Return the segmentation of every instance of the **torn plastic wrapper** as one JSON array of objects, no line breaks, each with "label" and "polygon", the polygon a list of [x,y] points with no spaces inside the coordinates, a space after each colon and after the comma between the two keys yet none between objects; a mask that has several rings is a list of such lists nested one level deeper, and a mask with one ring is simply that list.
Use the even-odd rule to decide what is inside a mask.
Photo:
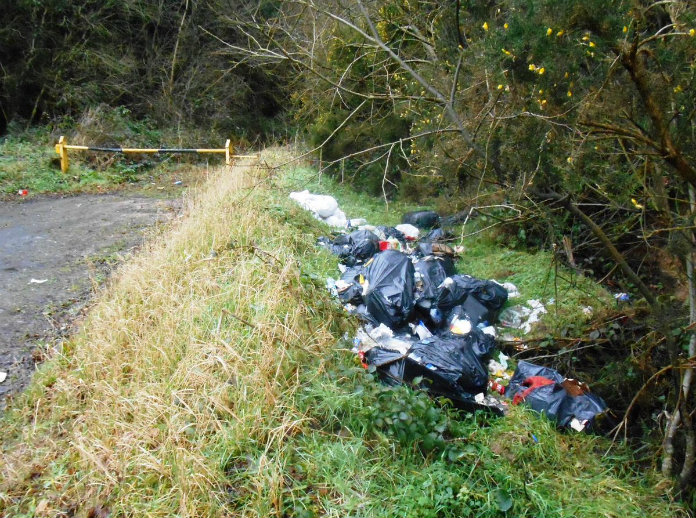
[{"label": "torn plastic wrapper", "polygon": [[377,321],[384,324],[393,329],[397,329],[407,324],[412,315],[414,307],[414,266],[410,259],[404,254],[398,251],[388,250],[376,255],[368,268],[367,280],[369,284],[365,298],[367,308],[372,317]]},{"label": "torn plastic wrapper", "polygon": [[355,346],[359,352],[366,352],[375,347],[392,351],[396,351],[402,354],[406,354],[417,340],[410,334],[402,333],[397,335],[389,328],[383,324],[376,327],[372,326],[368,326],[360,328],[355,339]]},{"label": "torn plastic wrapper", "polygon": [[523,402],[537,412],[542,413],[562,427],[571,427],[579,431],[592,429],[596,418],[607,411],[607,405],[600,397],[590,393],[586,385],[573,380],[567,380],[555,370],[547,367],[540,366],[524,361],[520,361],[507,389],[506,394],[516,404]]}]

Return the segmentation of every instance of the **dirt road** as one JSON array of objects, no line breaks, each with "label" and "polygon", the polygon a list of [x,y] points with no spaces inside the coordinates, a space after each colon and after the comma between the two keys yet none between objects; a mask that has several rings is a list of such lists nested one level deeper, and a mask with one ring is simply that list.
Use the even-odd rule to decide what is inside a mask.
[{"label": "dirt road", "polygon": [[111,194],[107,195],[84,195],[61,198],[56,197],[14,202],[0,202],[0,379],[7,378],[0,383],[0,410],[4,407],[7,396],[22,390],[28,385],[36,363],[42,356],[40,345],[54,340],[67,332],[70,323],[90,298],[94,276],[101,277],[108,268],[106,258],[131,249],[142,243],[144,229],[157,222],[167,220],[175,213],[181,202]]}]

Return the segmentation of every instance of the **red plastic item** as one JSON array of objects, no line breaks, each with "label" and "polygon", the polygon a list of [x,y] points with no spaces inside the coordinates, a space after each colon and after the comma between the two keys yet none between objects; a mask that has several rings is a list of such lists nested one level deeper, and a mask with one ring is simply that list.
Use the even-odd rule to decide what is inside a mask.
[{"label": "red plastic item", "polygon": [[488,385],[491,390],[497,392],[502,395],[506,394],[505,393],[506,387],[500,384],[494,380],[489,380],[489,381]]},{"label": "red plastic item", "polygon": [[382,251],[388,250],[390,246],[390,243],[387,241],[379,241],[379,250]]},{"label": "red plastic item", "polygon": [[513,400],[513,404],[517,405],[524,401],[529,394],[535,390],[539,388],[547,385],[551,385],[555,383],[553,380],[539,376],[533,376],[524,380],[524,382],[520,385],[527,388],[523,392],[519,392],[514,396]]},{"label": "red plastic item", "polygon": [[359,359],[360,359],[362,367],[366,369],[368,368],[368,365],[366,360],[364,351],[359,351],[358,354]]},{"label": "red plastic item", "polygon": [[23,196],[23,197],[28,195],[28,190],[26,189],[22,189],[18,191],[18,195]]}]

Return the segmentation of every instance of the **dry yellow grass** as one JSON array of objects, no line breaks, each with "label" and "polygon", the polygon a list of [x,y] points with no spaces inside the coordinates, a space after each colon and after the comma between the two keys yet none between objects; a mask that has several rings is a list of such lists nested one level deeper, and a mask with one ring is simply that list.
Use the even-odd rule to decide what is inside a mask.
[{"label": "dry yellow grass", "polygon": [[[185,213],[168,231],[153,240],[119,270],[110,286],[101,294],[78,335],[65,344],[64,352],[40,372],[28,394],[14,407],[5,430],[5,443],[0,459],[0,508],[7,516],[23,513],[50,516],[86,515],[101,507],[115,516],[226,516],[234,489],[229,487],[221,458],[243,456],[245,444],[265,445],[269,452],[302,425],[302,417],[286,406],[293,393],[296,360],[333,342],[325,325],[310,325],[306,307],[296,303],[299,274],[297,259],[279,244],[296,238],[257,203],[250,202],[267,172],[247,163],[217,170],[203,190],[190,196]],[[279,507],[282,466],[268,456],[258,464],[258,506],[254,513]],[[283,154],[277,150],[261,158],[270,162]]]}]

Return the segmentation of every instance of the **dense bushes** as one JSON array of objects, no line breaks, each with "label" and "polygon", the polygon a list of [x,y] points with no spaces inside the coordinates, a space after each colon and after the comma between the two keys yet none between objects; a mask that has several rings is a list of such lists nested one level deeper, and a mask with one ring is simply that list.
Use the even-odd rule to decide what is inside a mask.
[{"label": "dense bushes", "polygon": [[270,121],[281,111],[282,83],[272,70],[252,68],[241,63],[233,64],[220,49],[219,37],[235,42],[239,34],[225,22],[227,3],[222,1],[200,2],[195,0],[152,2],[129,0],[118,2],[48,0],[41,2],[25,0],[13,3],[0,11],[0,135],[11,120],[19,118],[32,122],[47,121],[67,115],[77,118],[87,109],[101,103],[113,106],[127,106],[136,118],[148,117],[163,125],[185,128],[201,125],[235,135],[255,136],[270,129]]}]

